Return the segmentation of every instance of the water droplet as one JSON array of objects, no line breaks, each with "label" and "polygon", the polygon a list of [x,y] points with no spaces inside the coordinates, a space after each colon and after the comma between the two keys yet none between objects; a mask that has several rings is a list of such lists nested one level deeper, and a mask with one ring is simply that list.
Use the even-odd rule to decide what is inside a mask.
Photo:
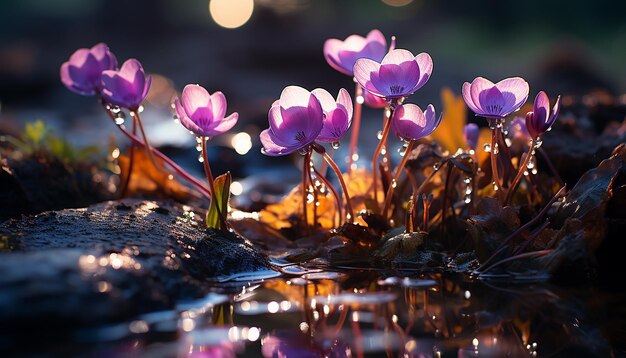
[{"label": "water droplet", "polygon": [[469,196],[465,197],[464,200],[465,204],[470,204],[471,202],[471,197]]},{"label": "water droplet", "polygon": [[307,193],[307,203],[309,203],[309,204],[313,202],[314,200],[315,199],[313,194],[309,193],[308,195]]},{"label": "water droplet", "polygon": [[331,145],[332,148],[335,149],[339,149],[340,147],[340,142],[336,141],[337,142],[332,142]]},{"label": "water droplet", "polygon": [[534,148],[537,148],[541,147],[542,143],[542,141],[539,137],[537,140],[535,140]]},{"label": "water droplet", "polygon": [[438,171],[440,168],[440,164],[438,163],[436,163],[433,165],[433,169],[436,171]]},{"label": "water droplet", "polygon": [[386,156],[387,151],[385,147],[383,147],[380,152],[380,154],[384,156],[385,154]]},{"label": "water droplet", "polygon": [[377,138],[378,140],[382,140],[383,136],[383,134],[382,130],[380,131],[378,131],[377,134]]},{"label": "water droplet", "polygon": [[391,184],[392,188],[396,188],[397,186],[397,181],[394,179],[392,179]]},{"label": "water droplet", "polygon": [[495,181],[493,182],[492,183],[494,191],[498,191],[499,189],[499,188]]},{"label": "water droplet", "polygon": [[308,152],[308,148],[300,148],[298,151],[298,153],[302,155],[306,155]]},{"label": "water droplet", "polygon": [[468,184],[471,183],[471,179],[470,177],[466,177],[464,180],[464,183]]},{"label": "water droplet", "polygon": [[511,147],[512,143],[512,140],[509,138],[505,138],[505,143],[507,147]]},{"label": "water droplet", "polygon": [[118,106],[115,106],[107,105],[107,107],[112,113],[116,114],[120,112],[121,110],[122,109]]},{"label": "water droplet", "polygon": [[486,142],[483,146],[483,148],[486,153],[490,153],[491,151],[491,145],[487,143]]},{"label": "water droplet", "polygon": [[493,149],[493,153],[497,155],[499,152],[499,145],[496,143]]},{"label": "water droplet", "polygon": [[203,163],[204,161],[204,157],[200,154],[198,157],[198,162]]},{"label": "water droplet", "polygon": [[465,192],[466,195],[470,195],[472,193],[472,189],[471,186],[467,186]]},{"label": "water droplet", "polygon": [[202,150],[202,146],[201,144],[197,144],[196,147],[195,147],[198,152],[201,152]]},{"label": "water droplet", "polygon": [[320,202],[318,201],[316,201],[315,204],[316,207],[319,207],[320,206]]},{"label": "water droplet", "polygon": [[144,107],[145,106],[141,105],[138,107],[138,113],[142,113],[144,111]]},{"label": "water droplet", "polygon": [[351,220],[352,218],[353,217],[349,214],[347,214],[346,217],[347,220]]},{"label": "water droplet", "polygon": [[359,104],[363,104],[364,102],[364,97],[362,96],[357,96],[356,98],[356,102]]},{"label": "water droplet", "polygon": [[124,124],[125,120],[125,116],[124,112],[120,111],[115,114],[115,122],[118,126]]}]

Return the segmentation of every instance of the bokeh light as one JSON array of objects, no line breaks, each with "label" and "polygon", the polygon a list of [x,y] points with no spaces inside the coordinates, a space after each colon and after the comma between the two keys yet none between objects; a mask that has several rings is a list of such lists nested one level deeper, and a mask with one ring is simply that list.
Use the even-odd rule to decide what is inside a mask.
[{"label": "bokeh light", "polygon": [[209,10],[212,18],[221,27],[232,29],[243,26],[251,17],[254,9],[254,0],[209,0]]}]

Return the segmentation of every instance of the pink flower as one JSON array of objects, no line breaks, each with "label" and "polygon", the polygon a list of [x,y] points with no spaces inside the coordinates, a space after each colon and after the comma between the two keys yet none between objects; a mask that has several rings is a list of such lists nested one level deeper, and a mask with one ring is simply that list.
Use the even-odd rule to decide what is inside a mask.
[{"label": "pink flower", "polygon": [[468,148],[471,149],[476,149],[479,137],[480,132],[479,128],[476,124],[472,123],[468,123],[470,124],[465,125],[463,129],[463,135],[466,142]]},{"label": "pink flower", "polygon": [[391,129],[396,136],[406,141],[411,141],[426,137],[432,133],[437,128],[441,121],[442,116],[436,117],[434,105],[429,104],[425,112],[421,110],[421,108],[414,104],[404,104],[397,107],[393,114],[391,121]]},{"label": "pink flower", "polygon": [[147,95],[151,82],[151,76],[146,76],[141,63],[135,59],[129,59],[123,63],[122,67],[118,70],[107,70],[102,72],[102,82],[103,86],[102,93],[103,97],[109,102],[115,105],[133,110],[138,108]]},{"label": "pink flower", "polygon": [[471,83],[465,82],[462,89],[463,97],[467,105],[478,115],[490,118],[503,118],[517,110],[525,103],[528,97],[529,89],[529,85],[524,79],[519,77],[507,78],[495,84],[488,80],[482,77],[477,77]]},{"label": "pink flower", "polygon": [[87,96],[96,94],[101,88],[101,75],[104,70],[114,70],[117,66],[117,60],[113,53],[110,52],[106,44],[100,43],[90,49],[82,48],[75,51],[67,62],[63,63],[60,69],[60,75],[62,83],[70,90],[76,93]]},{"label": "pink flower", "polygon": [[190,84],[185,87],[182,92],[181,99],[176,98],[174,103],[176,113],[182,125],[193,133],[198,136],[206,136],[210,137],[221,134],[231,129],[238,122],[238,115],[237,111],[225,118],[227,104],[226,99],[222,92],[216,92],[212,95],[202,86]]},{"label": "pink flower", "polygon": [[386,55],[386,40],[383,34],[378,30],[371,30],[365,38],[358,35],[352,35],[348,37],[343,41],[336,39],[327,39],[324,45],[324,56],[331,67],[347,75],[353,76],[353,67],[358,58],[368,58],[379,62]]},{"label": "pink flower", "polygon": [[337,142],[342,139],[350,127],[352,121],[353,111],[352,99],[346,90],[342,88],[339,92],[336,101],[327,90],[319,88],[312,91],[312,93],[320,102],[324,114],[323,125],[321,132],[316,139],[322,142]]},{"label": "pink flower", "polygon": [[530,139],[530,135],[528,131],[524,117],[514,116],[514,118],[509,121],[507,128],[508,133],[509,137],[515,140],[519,140],[527,143]]},{"label": "pink flower", "polygon": [[364,90],[362,95],[364,100],[364,103],[371,108],[383,108],[387,105],[387,101],[382,97],[379,97],[372,94],[368,91]]},{"label": "pink flower", "polygon": [[528,112],[525,120],[526,126],[530,135],[534,140],[550,129],[558,115],[560,110],[560,96],[558,97],[551,113],[549,99],[547,95],[544,91],[540,91],[537,95],[534,102],[533,112]]},{"label": "pink flower", "polygon": [[268,114],[269,128],[261,132],[260,137],[263,147],[263,153],[272,156],[286,155],[299,150],[308,148],[317,138],[323,129],[324,113],[321,104],[315,95],[303,88],[296,86],[288,86],[282,92],[279,100],[275,101]]},{"label": "pink flower", "polygon": [[405,97],[413,93],[423,86],[431,76],[433,65],[430,55],[426,53],[421,53],[415,57],[410,51],[400,49],[395,49],[386,54],[380,63],[370,59],[364,58],[357,60],[354,69],[354,75],[359,84],[366,90],[377,96],[386,98],[387,100],[397,98]]}]

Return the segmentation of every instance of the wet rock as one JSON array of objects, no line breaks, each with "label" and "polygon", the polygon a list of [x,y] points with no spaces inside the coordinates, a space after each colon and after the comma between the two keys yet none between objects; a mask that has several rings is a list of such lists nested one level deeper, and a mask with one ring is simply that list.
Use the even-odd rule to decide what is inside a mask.
[{"label": "wet rock", "polygon": [[267,258],[254,250],[248,241],[233,233],[221,233],[205,229],[201,220],[188,208],[176,204],[128,199],[122,201],[99,204],[85,209],[68,209],[56,212],[49,212],[20,220],[10,220],[0,225],[0,325],[0,334],[35,326],[63,327],[117,321],[145,312],[172,308],[176,301],[200,297],[208,292],[208,282],[223,276],[270,269]]}]

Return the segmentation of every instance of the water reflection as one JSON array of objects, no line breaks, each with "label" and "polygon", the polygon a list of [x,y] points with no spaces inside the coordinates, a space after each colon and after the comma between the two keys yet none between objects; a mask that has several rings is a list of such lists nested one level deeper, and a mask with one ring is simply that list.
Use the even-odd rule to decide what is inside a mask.
[{"label": "water reflection", "polygon": [[[610,345],[600,333],[600,322],[592,322],[584,301],[590,298],[590,292],[579,294],[562,292],[546,286],[488,286],[481,282],[472,282],[461,276],[426,275],[409,279],[384,275],[376,271],[355,271],[339,273],[323,272],[306,273],[290,279],[274,278],[246,285],[232,294],[233,285],[223,285],[224,294],[212,293],[200,300],[178,304],[175,311],[157,312],[139,317],[126,325],[110,327],[103,331],[110,340],[132,339],[136,354],[151,356],[154,347],[163,345],[163,339],[178,357],[224,357],[247,356],[280,357],[364,357],[368,356],[435,357],[453,357],[550,356],[554,355],[581,356],[610,354]],[[158,332],[157,339],[150,337]],[[164,331],[173,334],[163,336]]]}]

